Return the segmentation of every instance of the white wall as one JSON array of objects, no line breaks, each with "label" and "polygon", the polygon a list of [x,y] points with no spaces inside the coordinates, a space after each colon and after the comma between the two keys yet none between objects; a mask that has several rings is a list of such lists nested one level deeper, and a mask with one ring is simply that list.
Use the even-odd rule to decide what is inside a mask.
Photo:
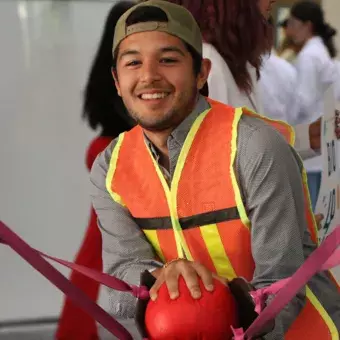
[{"label": "white wall", "polygon": [[333,27],[337,29],[337,34],[335,37],[335,42],[338,49],[339,55],[338,53],[337,59],[340,59],[340,22],[339,18],[340,14],[340,1],[338,0],[322,0],[322,5],[325,12],[326,19]]},{"label": "white wall", "polygon": [[[90,207],[88,177],[84,162],[86,148],[93,134],[81,120],[82,92],[91,60],[99,39],[104,21],[111,4],[107,2],[94,3],[88,2],[28,1],[1,0],[0,7],[0,146],[0,218],[34,247],[53,255],[72,260],[86,226]],[[45,279],[5,246],[0,246],[0,321],[17,319],[56,316],[59,311],[63,296]]]}]

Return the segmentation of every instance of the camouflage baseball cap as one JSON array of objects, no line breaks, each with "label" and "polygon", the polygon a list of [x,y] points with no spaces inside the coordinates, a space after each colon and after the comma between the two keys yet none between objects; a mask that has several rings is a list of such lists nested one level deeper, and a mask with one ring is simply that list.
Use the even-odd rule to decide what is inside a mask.
[{"label": "camouflage baseball cap", "polygon": [[[137,4],[131,8],[121,16],[116,25],[113,44],[113,54],[114,54],[121,41],[130,35],[136,33],[150,31],[159,31],[167,33],[177,37],[181,39],[192,47],[202,57],[202,36],[198,24],[190,12],[182,6],[178,5],[162,0],[150,0]],[[156,22],[158,21],[142,22],[127,26],[126,21],[131,13],[141,7],[156,7],[162,10],[166,14],[168,21],[166,22]]]}]

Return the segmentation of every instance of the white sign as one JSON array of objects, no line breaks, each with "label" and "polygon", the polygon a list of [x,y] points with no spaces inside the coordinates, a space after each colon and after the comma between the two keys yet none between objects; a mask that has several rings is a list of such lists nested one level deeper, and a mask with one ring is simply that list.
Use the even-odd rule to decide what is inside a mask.
[{"label": "white sign", "polygon": [[[322,173],[320,189],[315,211],[318,214],[323,214],[324,218],[321,224],[321,228],[319,232],[319,240],[322,242],[336,226],[340,224],[340,172],[338,156],[338,142],[335,133],[335,115],[336,109],[340,107],[335,100],[333,87],[329,87],[325,94],[325,106],[324,115],[322,119],[321,130]],[[340,267],[333,269],[333,272],[339,283],[340,281]]]}]

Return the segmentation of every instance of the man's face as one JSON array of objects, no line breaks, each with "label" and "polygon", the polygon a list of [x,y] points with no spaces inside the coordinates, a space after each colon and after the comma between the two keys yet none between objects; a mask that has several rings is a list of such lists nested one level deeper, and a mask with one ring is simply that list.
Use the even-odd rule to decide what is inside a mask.
[{"label": "man's face", "polygon": [[276,0],[258,0],[258,4],[261,12],[262,14],[265,18],[269,18],[271,14],[272,7],[276,2]]},{"label": "man's face", "polygon": [[117,73],[115,79],[117,90],[130,114],[137,122],[141,126],[147,130],[160,131],[175,127],[191,112],[195,105],[199,89],[203,86],[208,75],[209,69],[196,77],[193,70],[193,59],[183,42],[178,38],[167,33],[156,31],[134,33],[123,40],[120,45],[117,57]]}]

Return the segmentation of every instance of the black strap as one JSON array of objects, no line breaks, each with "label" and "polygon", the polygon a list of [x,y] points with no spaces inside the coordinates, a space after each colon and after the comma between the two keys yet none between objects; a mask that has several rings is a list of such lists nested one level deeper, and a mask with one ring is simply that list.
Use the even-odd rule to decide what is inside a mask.
[{"label": "black strap", "polygon": [[[184,217],[179,219],[181,227],[184,230],[197,227],[206,225],[219,223],[227,221],[240,219],[240,216],[237,207],[233,207],[220,210],[199,214],[187,217]],[[136,222],[141,228],[146,230],[167,229],[172,229],[171,218],[169,217],[158,217],[156,218],[134,218]]]}]

